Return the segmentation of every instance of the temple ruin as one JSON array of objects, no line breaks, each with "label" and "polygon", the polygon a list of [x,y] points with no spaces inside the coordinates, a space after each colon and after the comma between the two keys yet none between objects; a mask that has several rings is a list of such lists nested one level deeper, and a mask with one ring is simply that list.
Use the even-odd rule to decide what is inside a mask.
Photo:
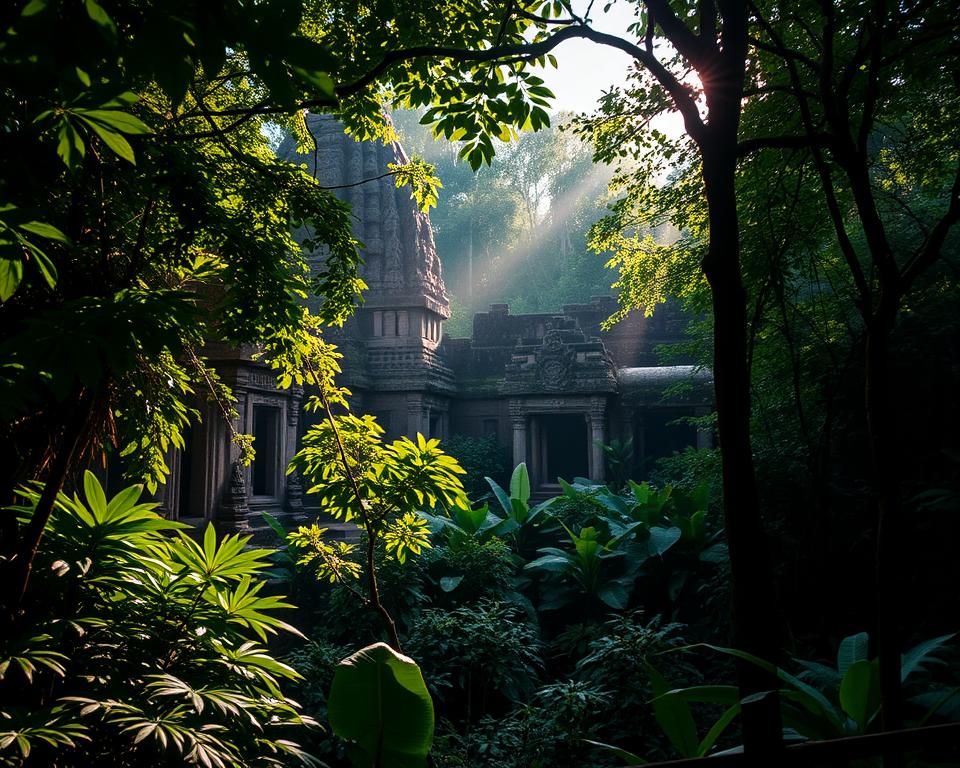
[{"label": "temple ruin", "polygon": [[[494,436],[516,463],[527,462],[536,494],[558,492],[557,478],[587,477],[600,481],[606,476],[602,444],[631,439],[637,468],[689,445],[709,446],[711,433],[676,421],[681,417],[705,415],[712,410],[710,373],[688,366],[657,366],[655,347],[680,340],[686,319],[671,305],[660,306],[648,317],[636,311],[608,331],[600,325],[617,308],[613,297],[596,297],[588,303],[565,306],[556,313],[512,315],[507,305],[496,303],[474,317],[472,338],[455,339],[443,334],[443,323],[451,314],[429,219],[390,177],[366,182],[385,173],[388,163],[407,162],[401,146],[356,141],[330,116],[310,115],[307,123],[317,140],[317,152],[298,156],[292,138],[281,144],[279,155],[306,164],[310,173],[352,206],[357,239],[364,244],[362,277],[370,288],[355,315],[332,339],[344,353],[342,383],[352,391],[352,409],[375,415],[389,438],[420,433],[443,439],[453,435]],[[301,407],[302,389],[278,390],[270,370],[251,360],[252,349],[207,348],[206,353],[237,398],[238,419],[229,426],[215,403],[202,404],[203,421],[191,429],[186,450],[171,455],[171,475],[160,502],[169,516],[188,520],[211,519],[226,530],[262,526],[260,511],[297,517],[303,512],[305,501],[296,475],[286,475],[286,466],[308,424]],[[230,429],[255,435],[256,458],[251,467],[241,467]]]}]

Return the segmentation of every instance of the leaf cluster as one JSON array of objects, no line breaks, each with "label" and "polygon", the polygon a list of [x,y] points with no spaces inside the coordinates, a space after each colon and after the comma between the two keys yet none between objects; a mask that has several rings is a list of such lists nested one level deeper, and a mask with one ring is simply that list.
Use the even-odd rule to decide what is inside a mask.
[{"label": "leaf cluster", "polygon": [[[280,764],[289,756],[312,762],[291,736],[311,723],[283,693],[282,684],[298,678],[297,671],[273,657],[264,644],[279,632],[298,633],[277,612],[292,606],[264,591],[268,550],[249,548],[249,537],[227,536],[219,540],[210,525],[199,542],[186,533],[187,526],[161,518],[149,503],[139,503],[142,487],[131,486],[109,499],[96,477],[87,472],[83,484],[84,496],[59,494],[28,597],[32,608],[19,636],[5,637],[0,654],[0,684],[7,693],[17,686],[23,691],[18,703],[4,703],[0,739],[0,760],[13,766],[34,752],[59,765],[195,764],[208,766]],[[15,510],[27,522],[38,499],[40,490],[22,489],[25,502]]]}]

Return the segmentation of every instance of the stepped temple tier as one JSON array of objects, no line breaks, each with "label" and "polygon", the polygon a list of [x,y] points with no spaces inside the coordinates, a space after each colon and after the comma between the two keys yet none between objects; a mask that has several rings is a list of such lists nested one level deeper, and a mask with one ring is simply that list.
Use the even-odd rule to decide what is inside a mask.
[{"label": "stepped temple tier", "polygon": [[[451,313],[428,215],[418,211],[406,188],[397,189],[391,177],[359,183],[384,174],[388,164],[407,161],[401,146],[353,141],[330,116],[310,115],[307,123],[317,140],[317,152],[297,157],[293,140],[282,143],[279,155],[305,163],[325,187],[338,187],[337,194],[352,205],[356,238],[365,245],[362,276],[369,287],[364,304],[334,339],[344,355],[341,382],[353,392],[353,409],[375,415],[391,439],[403,435],[495,437],[516,463],[526,461],[540,496],[554,491],[558,477],[605,479],[603,444],[632,439],[637,477],[657,458],[689,445],[708,446],[712,435],[677,421],[680,417],[704,415],[712,410],[710,374],[687,366],[657,366],[655,346],[680,340],[685,318],[670,305],[659,306],[650,318],[636,312],[608,331],[600,325],[617,308],[612,297],[595,297],[589,303],[568,305],[555,313],[512,315],[504,303],[474,316],[472,338],[453,339],[443,334],[443,323]],[[286,466],[307,426],[300,389],[277,390],[272,372],[250,359],[254,350],[210,347],[204,351],[238,398],[235,430],[254,435],[257,454],[252,467],[240,467],[230,428],[215,404],[200,403],[204,421],[191,429],[185,450],[171,456],[171,479],[160,492],[162,506],[170,516],[186,519],[209,518],[225,529],[262,528],[261,511],[298,518],[309,511],[295,475],[286,475]]]}]

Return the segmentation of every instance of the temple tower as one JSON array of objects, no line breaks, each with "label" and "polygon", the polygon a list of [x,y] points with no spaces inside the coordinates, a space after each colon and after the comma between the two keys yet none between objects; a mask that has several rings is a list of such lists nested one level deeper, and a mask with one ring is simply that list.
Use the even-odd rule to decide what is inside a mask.
[{"label": "temple tower", "polygon": [[[429,218],[417,208],[407,187],[398,188],[388,172],[390,164],[405,164],[408,159],[399,143],[358,142],[344,132],[343,124],[328,115],[307,115],[307,126],[316,139],[316,153],[298,154],[292,136],[282,143],[277,154],[282,158],[305,164],[321,185],[351,204],[355,237],[363,244],[361,276],[368,286],[363,305],[334,340],[344,354],[342,382],[354,393],[354,408],[375,415],[390,437],[420,434],[444,438],[449,432],[449,402],[454,390],[453,373],[439,354],[443,322],[450,312]],[[310,257],[320,268],[324,256],[322,249]]]}]

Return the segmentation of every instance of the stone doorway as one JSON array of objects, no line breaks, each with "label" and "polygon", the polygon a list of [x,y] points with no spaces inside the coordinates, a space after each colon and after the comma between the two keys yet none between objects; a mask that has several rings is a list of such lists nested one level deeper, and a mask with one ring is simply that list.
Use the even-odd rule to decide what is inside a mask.
[{"label": "stone doorway", "polygon": [[537,416],[541,456],[540,467],[544,468],[543,483],[551,485],[557,484],[560,477],[571,483],[575,477],[587,477],[589,473],[588,431],[584,414],[552,414]]},{"label": "stone doorway", "polygon": [[252,488],[253,496],[268,497],[278,497],[278,491],[279,439],[280,408],[263,405],[253,405],[253,432],[256,455],[252,467]]}]

